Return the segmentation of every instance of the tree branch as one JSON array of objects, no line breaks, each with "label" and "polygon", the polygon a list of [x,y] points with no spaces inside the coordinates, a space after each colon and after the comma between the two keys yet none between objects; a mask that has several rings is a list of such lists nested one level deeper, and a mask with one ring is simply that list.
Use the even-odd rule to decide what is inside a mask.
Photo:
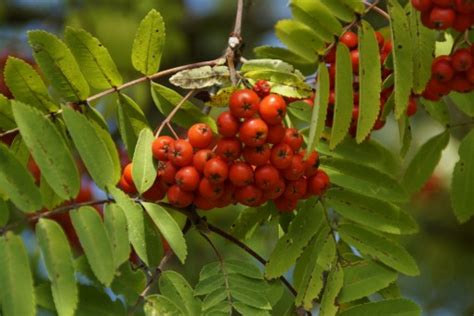
[{"label": "tree branch", "polygon": [[163,120],[155,134],[155,137],[158,137],[161,133],[164,127],[165,126],[170,124],[171,120],[185,102],[191,98],[196,92],[196,90],[190,90],[181,100],[174,108],[165,119],[166,120]]}]

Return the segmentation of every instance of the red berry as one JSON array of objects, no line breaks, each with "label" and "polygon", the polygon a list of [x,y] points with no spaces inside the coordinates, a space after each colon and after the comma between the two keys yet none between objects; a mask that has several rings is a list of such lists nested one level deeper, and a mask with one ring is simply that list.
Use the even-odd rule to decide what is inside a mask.
[{"label": "red berry", "polygon": [[293,155],[293,151],[291,147],[287,144],[283,143],[276,145],[271,150],[270,160],[273,166],[274,166],[278,169],[284,169],[288,168],[291,164],[291,162]]},{"label": "red berry", "polygon": [[474,12],[474,2],[473,2],[469,0],[455,0],[455,5],[456,11],[461,13],[464,14],[469,14]]},{"label": "red berry", "polygon": [[224,185],[224,191],[222,195],[215,201],[216,207],[220,208],[225,207],[235,202],[234,194],[235,190],[235,187],[228,181],[226,181]]},{"label": "red berry", "polygon": [[280,95],[274,94],[270,94],[261,101],[259,107],[259,114],[262,119],[267,123],[271,125],[279,124],[286,115],[286,103],[284,99]]},{"label": "red berry", "polygon": [[314,151],[311,152],[311,153],[305,161],[305,175],[308,177],[313,175],[316,174],[317,171],[319,167],[320,162],[319,161],[319,156],[318,152]]},{"label": "red berry", "polygon": [[264,80],[258,80],[255,84],[252,90],[256,92],[258,96],[262,98],[266,96],[270,93],[271,87],[268,81]]},{"label": "red berry", "polygon": [[286,128],[281,124],[276,124],[278,125],[273,125],[269,126],[268,130],[267,139],[266,141],[271,144],[277,144],[281,142],[285,136]]},{"label": "red berry", "polygon": [[282,196],[274,200],[275,205],[280,212],[290,212],[294,211],[297,206],[297,200],[291,200]]},{"label": "red berry", "polygon": [[123,176],[126,181],[130,184],[134,184],[133,178],[132,175],[132,163],[130,163],[126,165],[123,171]]},{"label": "red berry", "polygon": [[283,170],[283,174],[284,178],[291,181],[296,180],[300,178],[304,175],[306,168],[304,161],[302,156],[298,154],[294,154],[291,160],[291,163],[289,167]]},{"label": "red berry", "polygon": [[286,188],[284,193],[283,196],[284,197],[291,200],[296,200],[301,199],[304,195],[305,197],[308,188],[308,184],[306,179],[304,178],[300,178],[300,179],[292,181],[290,181],[286,184]]},{"label": "red berry", "polygon": [[168,158],[175,166],[182,167],[188,165],[192,162],[193,158],[193,149],[191,145],[187,140],[179,139],[174,142],[170,147],[168,154]]},{"label": "red berry", "polygon": [[177,171],[175,178],[176,185],[178,185],[182,190],[189,191],[193,191],[197,189],[200,181],[200,178],[199,173],[194,166],[186,166]]},{"label": "red berry", "polygon": [[386,124],[385,120],[383,120],[380,118],[378,118],[375,123],[373,127],[374,130],[378,130],[382,129],[385,125]]},{"label": "red berry", "polygon": [[473,22],[472,14],[457,14],[456,20],[455,21],[452,27],[457,31],[459,32],[463,32],[468,29],[469,29]]},{"label": "red berry", "polygon": [[279,198],[284,192],[286,187],[286,184],[284,180],[280,177],[279,177],[277,182],[272,188],[271,186],[269,190],[264,191],[264,195],[267,200]]},{"label": "red berry", "polygon": [[175,184],[175,177],[177,170],[175,166],[170,162],[161,162],[161,160],[158,164],[158,175],[164,184],[168,185],[169,186]]},{"label": "red berry", "polygon": [[440,7],[452,7],[454,4],[454,0],[432,0],[433,4]]},{"label": "red berry", "polygon": [[433,4],[432,1],[433,0],[411,0],[413,7],[419,11],[423,11],[421,12],[427,11],[431,9]]},{"label": "red berry", "polygon": [[224,193],[224,187],[223,183],[212,183],[206,178],[202,178],[199,184],[199,194],[206,198],[213,200],[216,200],[220,198]]},{"label": "red berry", "polygon": [[243,90],[238,90],[232,93],[231,97],[230,95],[229,106],[230,112],[235,116],[241,118],[248,118],[253,116],[258,110],[260,100],[257,94],[253,90],[247,89],[241,89]]},{"label": "red berry", "polygon": [[227,137],[234,137],[238,132],[240,124],[239,119],[231,114],[231,113],[226,111],[226,112],[221,113],[217,119],[217,123],[218,131],[222,136]]},{"label": "red berry", "polygon": [[137,193],[137,190],[134,184],[129,182],[125,179],[124,175],[122,175],[120,179],[118,184],[119,188],[123,190],[124,192],[129,194],[133,194]]},{"label": "red berry", "polygon": [[163,185],[160,180],[160,178],[157,178],[151,188],[150,188],[145,192],[142,195],[145,199],[153,201],[157,201],[161,200],[165,197],[166,193],[166,189]]},{"label": "red berry", "polygon": [[412,116],[416,113],[417,109],[416,99],[412,96],[410,96],[407,109],[406,112],[407,116]]},{"label": "red berry", "polygon": [[226,162],[219,158],[211,158],[205,165],[204,170],[204,174],[207,179],[209,179],[210,182],[215,183],[220,183],[224,182],[227,178],[228,176],[229,168]]},{"label": "red berry", "polygon": [[182,190],[179,186],[175,185],[173,185],[168,189],[167,196],[169,203],[177,207],[182,208],[186,207],[192,204],[194,198],[193,193]]},{"label": "red berry", "polygon": [[356,74],[358,74],[359,70],[359,51],[357,50],[352,50],[350,53],[351,60],[353,72]]},{"label": "red berry", "polygon": [[271,152],[270,148],[268,144],[264,144],[263,146],[254,147],[246,146],[243,150],[243,156],[246,162],[250,163],[251,165],[258,166],[262,165],[266,163],[267,163],[270,158]]},{"label": "red berry", "polygon": [[215,151],[216,155],[226,160],[227,161],[232,161],[237,159],[240,157],[242,149],[241,142],[237,139],[234,137],[231,137],[227,138],[222,138],[218,140]]},{"label": "red berry", "polygon": [[252,168],[248,163],[242,162],[236,162],[230,167],[229,172],[229,179],[232,183],[234,185],[238,187],[244,186],[247,185],[252,184],[254,179],[254,173]]},{"label": "red berry", "polygon": [[423,11],[420,16],[422,24],[426,27],[431,29],[435,29],[435,25],[432,21],[430,16],[431,14],[431,10],[427,10],[429,11]]},{"label": "red berry", "polygon": [[456,18],[456,14],[454,10],[449,8],[435,7],[431,10],[430,16],[430,20],[431,22],[435,27],[437,29],[443,30],[447,29],[453,25]]},{"label": "red berry", "polygon": [[193,164],[197,171],[201,173],[204,171],[204,167],[207,161],[215,157],[215,154],[209,149],[201,149],[194,154],[193,159]]},{"label": "red berry", "polygon": [[280,176],[278,170],[273,166],[269,164],[265,164],[267,165],[260,166],[256,168],[255,173],[255,183],[257,187],[263,190],[269,190],[273,187],[277,185],[280,178]]},{"label": "red berry", "polygon": [[268,132],[268,127],[266,123],[262,120],[257,118],[253,118],[245,121],[241,126],[239,132],[239,136],[241,141],[246,145],[255,147],[263,145],[266,141]]},{"label": "red berry", "polygon": [[152,150],[154,158],[161,161],[165,161],[168,160],[168,154],[171,147],[174,143],[174,139],[168,136],[160,136],[154,140],[152,146]]},{"label": "red berry", "polygon": [[359,106],[354,106],[352,112],[352,119],[355,123],[356,122],[358,121],[359,113]]},{"label": "red berry", "polygon": [[469,92],[473,89],[474,85],[462,74],[456,74],[453,78],[449,83],[449,87],[453,90],[460,93],[465,93]]},{"label": "red berry", "polygon": [[473,85],[474,83],[474,66],[470,68],[466,73],[466,77]]},{"label": "red berry", "polygon": [[454,70],[451,64],[451,58],[448,56],[439,56],[433,60],[431,67],[432,77],[441,82],[447,82],[453,78],[454,74]]},{"label": "red berry", "polygon": [[340,36],[339,41],[344,44],[350,49],[353,49],[357,47],[358,43],[358,36],[354,32],[348,31],[346,32]]},{"label": "red berry", "polygon": [[380,32],[376,31],[378,32],[375,32],[376,38],[380,49],[382,49],[384,45],[385,40],[383,36]]},{"label": "red berry", "polygon": [[303,138],[301,134],[294,128],[287,128],[285,132],[285,136],[282,142],[288,145],[294,150],[298,150],[301,146],[303,143]]},{"label": "red berry", "polygon": [[466,70],[470,69],[473,64],[473,58],[470,50],[466,48],[462,48],[464,49],[459,49],[455,51],[451,58],[453,67],[456,71],[461,72],[468,71]]},{"label": "red berry", "polygon": [[247,186],[236,188],[235,193],[235,197],[237,201],[238,202],[244,205],[249,206],[256,206],[260,201],[262,197],[263,193],[261,190],[254,185],[247,185]]},{"label": "red berry", "polygon": [[193,147],[201,149],[204,148],[208,147],[212,142],[213,138],[213,134],[211,129],[207,124],[201,123],[197,123],[190,127],[187,134],[189,142]]},{"label": "red berry", "polygon": [[199,209],[202,210],[210,210],[216,207],[215,203],[216,202],[203,196],[199,194],[196,194],[194,198],[193,204]]},{"label": "red berry", "polygon": [[316,174],[308,180],[308,188],[311,193],[319,196],[326,190],[329,185],[329,178],[327,174],[322,170],[318,170]]}]

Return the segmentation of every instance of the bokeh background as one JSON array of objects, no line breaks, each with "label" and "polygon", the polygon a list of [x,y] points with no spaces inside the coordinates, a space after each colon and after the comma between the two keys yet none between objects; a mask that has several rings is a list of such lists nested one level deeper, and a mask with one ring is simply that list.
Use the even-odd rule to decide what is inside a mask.
[{"label": "bokeh background", "polygon": [[[158,9],[165,19],[167,31],[166,47],[162,63],[162,69],[193,62],[215,58],[223,52],[234,20],[235,1],[226,0],[6,0],[0,0],[0,61],[4,61],[6,55],[12,54],[27,59],[31,59],[31,51],[27,43],[26,31],[30,29],[45,29],[61,36],[65,26],[70,25],[84,28],[100,39],[109,50],[125,80],[135,78],[140,75],[132,68],[130,57],[132,43],[139,20],[152,8]],[[457,159],[458,140],[466,134],[468,127],[461,127],[452,130],[451,142],[433,176],[423,189],[413,197],[412,203],[408,207],[420,225],[420,233],[402,240],[420,265],[421,275],[415,278],[401,277],[400,282],[402,293],[420,304],[425,315],[474,315],[474,220],[459,226],[450,207],[449,192],[450,174]],[[253,0],[246,3],[243,33],[245,41],[244,57],[253,58],[252,47],[260,45],[281,45],[273,34],[273,26],[276,20],[291,16],[286,0]],[[186,236],[191,248],[186,267],[172,262],[169,267],[185,273],[192,284],[196,282],[198,273],[203,264],[216,260],[210,248],[197,233],[192,232]],[[441,126],[429,119],[424,111],[420,110],[413,119],[413,145],[407,157],[408,162],[418,146],[441,130]],[[160,117],[150,98],[147,84],[131,88],[125,92],[134,98],[146,112],[151,123],[158,124]],[[270,224],[263,229],[248,243],[264,256],[268,256],[276,240],[276,224]],[[395,152],[399,151],[398,134],[395,122],[388,122],[387,127],[373,136]],[[238,207],[230,207],[206,215],[221,227],[228,228],[238,213]],[[113,96],[102,100],[95,106],[108,118],[111,131],[115,131],[114,119],[116,102]],[[227,257],[249,258],[238,249],[218,239],[213,238],[221,252]],[[452,106],[448,105],[454,121],[458,123],[468,120]],[[38,253],[31,233],[23,232],[28,241],[32,255]],[[385,22],[371,15],[372,22],[381,28]],[[95,197],[100,197],[101,192],[93,191]],[[41,277],[41,263],[37,272]]]}]

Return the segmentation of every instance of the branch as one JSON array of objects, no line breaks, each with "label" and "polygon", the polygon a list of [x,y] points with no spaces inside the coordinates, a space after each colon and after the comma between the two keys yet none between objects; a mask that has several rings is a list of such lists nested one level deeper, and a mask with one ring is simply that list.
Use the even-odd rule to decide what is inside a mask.
[{"label": "branch", "polygon": [[[118,92],[143,82],[158,79],[158,78],[174,74],[183,70],[191,69],[200,67],[205,66],[213,66],[219,63],[223,59],[217,58],[212,60],[193,63],[172,68],[158,72],[152,75],[148,76],[141,77],[129,82],[123,84],[117,87],[111,88],[98,93],[87,98],[83,103],[89,103],[96,100],[113,93]],[[0,138],[7,135],[18,132],[19,131],[18,127],[4,132],[0,134]],[[44,116],[47,118],[51,118],[61,113],[64,110],[60,109],[58,111],[49,113]]]},{"label": "branch", "polygon": [[379,1],[377,1],[373,3],[367,2],[369,1],[364,1],[364,3],[367,7],[368,5],[368,11],[373,10],[381,16],[387,20],[390,20],[390,17],[388,13],[379,7],[375,6],[377,5]]},{"label": "branch", "polygon": [[235,21],[234,26],[233,33],[232,35],[237,37],[241,37],[241,30],[243,14],[243,0],[237,0],[237,8]]},{"label": "branch", "polygon": [[[219,228],[208,223],[208,227],[210,231],[215,233],[239,247],[252,256],[257,260],[263,265],[264,265],[268,262],[252,249],[242,242],[233,236]],[[296,290],[287,279],[282,276],[280,279],[282,283],[286,286],[291,293],[295,296],[298,294]]]},{"label": "branch", "polygon": [[[171,120],[185,102],[189,99],[195,94],[196,90],[190,90],[181,100],[168,115],[162,122],[159,127],[155,134],[155,137],[158,137],[165,126],[170,124]],[[171,130],[174,132],[173,128]]]}]

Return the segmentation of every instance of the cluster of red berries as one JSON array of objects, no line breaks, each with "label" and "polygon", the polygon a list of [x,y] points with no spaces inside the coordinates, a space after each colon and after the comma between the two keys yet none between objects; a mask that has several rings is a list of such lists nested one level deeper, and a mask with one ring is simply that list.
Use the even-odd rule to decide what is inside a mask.
[{"label": "cluster of red berries", "polygon": [[474,2],[471,0],[410,0],[414,8],[421,12],[421,22],[427,27],[432,29],[445,30],[451,27],[459,32],[463,32],[471,27],[474,23]]},{"label": "cluster of red berries", "polygon": [[[358,37],[354,32],[348,31],[340,36],[339,42],[345,45],[350,49],[350,53],[353,73],[354,104],[352,114],[352,120],[349,132],[354,138],[356,133],[359,114],[359,78],[358,80],[359,64]],[[334,90],[336,71],[336,50],[335,47],[326,55],[325,60],[328,67],[330,79],[330,88],[329,103],[326,122],[326,126],[332,127],[334,115],[335,94]],[[375,32],[380,51],[380,55],[382,66],[382,80],[386,79],[393,71],[383,66],[385,61],[392,50],[392,45],[391,41],[386,41],[380,32]],[[382,128],[385,124],[385,121],[381,117],[384,105],[393,91],[393,86],[384,89],[381,94],[380,99],[380,108],[379,117],[375,123],[373,129],[378,130]],[[415,99],[411,96],[407,110],[407,115],[411,116],[415,114],[417,109]]]},{"label": "cluster of red berries", "polygon": [[[319,155],[315,150],[305,159],[306,152],[302,149],[303,141],[302,135],[295,128],[286,128],[283,124],[287,105],[282,96],[275,94],[269,94],[269,89],[261,89],[260,85],[256,85],[255,90],[243,89],[235,91],[229,98],[229,110],[220,114],[217,121],[219,135],[215,138],[210,127],[202,122],[191,126],[187,132],[187,139],[174,139],[168,136],[160,136],[154,142],[152,148],[154,157],[158,160],[158,172],[154,185],[146,192],[142,194],[144,198],[156,201],[167,197],[168,202],[177,207],[183,208],[192,205],[203,210],[224,207],[235,202],[250,206],[259,206],[272,199],[279,211],[289,212],[295,209],[298,200],[314,195],[321,195],[330,183],[326,173],[319,169]],[[131,176],[132,164],[125,166],[119,185],[126,192],[132,194],[137,193]]]},{"label": "cluster of red berries", "polygon": [[439,56],[433,60],[431,68],[431,77],[422,95],[426,99],[436,101],[453,91],[461,93],[466,93],[474,90],[474,45],[469,48],[460,48],[450,55],[443,55]]}]

